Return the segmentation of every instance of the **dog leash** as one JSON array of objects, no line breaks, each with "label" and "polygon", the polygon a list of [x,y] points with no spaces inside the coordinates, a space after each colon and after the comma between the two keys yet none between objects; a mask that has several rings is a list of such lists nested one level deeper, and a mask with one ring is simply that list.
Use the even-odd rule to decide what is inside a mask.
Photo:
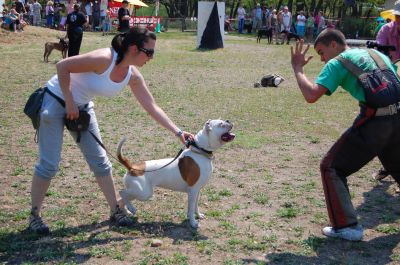
[{"label": "dog leash", "polygon": [[182,153],[186,148],[190,148],[188,147],[193,144],[191,143],[195,141],[186,140],[184,146],[182,147],[174,158],[174,159],[169,162],[163,166],[159,168],[151,170],[145,170],[142,172],[152,172],[160,170],[166,167],[175,161]]},{"label": "dog leash", "polygon": [[[143,172],[153,172],[162,169],[166,167],[175,161],[182,153],[185,149],[191,147],[189,146],[193,146],[198,149],[208,154],[208,155],[212,155],[212,152],[204,149],[200,147],[196,144],[194,140],[186,140],[184,146],[182,147],[174,158],[174,159],[169,162],[163,166],[159,168],[151,170],[145,171]],[[124,166],[126,166],[120,162],[118,158],[117,158],[110,152],[108,150],[98,137],[93,133],[89,130],[87,130],[97,143],[104,149],[107,154],[108,155],[120,164]],[[53,97],[65,108],[65,101],[63,100],[53,93],[46,87],[45,86],[45,91],[51,95]]]}]

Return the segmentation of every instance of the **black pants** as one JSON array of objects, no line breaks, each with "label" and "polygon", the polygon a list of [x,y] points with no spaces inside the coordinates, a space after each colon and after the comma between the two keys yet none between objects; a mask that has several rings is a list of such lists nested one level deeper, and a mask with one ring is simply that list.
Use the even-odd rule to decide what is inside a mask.
[{"label": "black pants", "polygon": [[369,162],[377,155],[383,165],[396,181],[400,184],[400,114],[396,115],[377,117],[373,117],[358,127],[353,126],[344,133],[331,148],[322,161],[320,167],[327,208],[331,224],[336,229],[347,227],[357,224],[357,218],[355,210],[352,204],[347,182],[347,177],[356,172]]},{"label": "black pants", "polygon": [[82,40],[83,34],[84,33],[80,33],[72,31],[70,32],[68,32],[69,45],[68,52],[68,57],[73,57],[71,56],[79,55],[80,48]]}]

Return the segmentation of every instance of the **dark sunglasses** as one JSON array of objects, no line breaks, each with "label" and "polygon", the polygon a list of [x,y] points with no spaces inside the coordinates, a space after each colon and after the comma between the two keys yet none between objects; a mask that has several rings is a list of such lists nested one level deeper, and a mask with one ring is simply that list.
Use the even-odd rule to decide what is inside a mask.
[{"label": "dark sunglasses", "polygon": [[154,49],[139,48],[139,50],[145,53],[149,58],[153,56],[155,52]]}]

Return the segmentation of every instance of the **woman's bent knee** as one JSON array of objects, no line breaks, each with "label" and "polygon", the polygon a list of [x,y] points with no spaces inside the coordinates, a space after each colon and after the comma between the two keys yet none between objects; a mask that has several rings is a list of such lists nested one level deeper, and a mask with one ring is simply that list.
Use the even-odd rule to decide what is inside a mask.
[{"label": "woman's bent knee", "polygon": [[52,168],[46,168],[39,164],[37,166],[36,164],[34,171],[34,175],[35,175],[41,178],[46,180],[50,180],[55,176],[58,171],[58,167]]}]

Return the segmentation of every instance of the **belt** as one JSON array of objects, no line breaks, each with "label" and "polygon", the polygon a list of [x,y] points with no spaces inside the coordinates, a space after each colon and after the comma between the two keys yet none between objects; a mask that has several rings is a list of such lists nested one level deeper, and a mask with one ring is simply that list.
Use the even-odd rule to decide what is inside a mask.
[{"label": "belt", "polygon": [[378,108],[376,110],[375,116],[385,116],[394,115],[400,113],[400,102],[397,103],[393,104],[392,104],[388,106],[384,107]]}]

